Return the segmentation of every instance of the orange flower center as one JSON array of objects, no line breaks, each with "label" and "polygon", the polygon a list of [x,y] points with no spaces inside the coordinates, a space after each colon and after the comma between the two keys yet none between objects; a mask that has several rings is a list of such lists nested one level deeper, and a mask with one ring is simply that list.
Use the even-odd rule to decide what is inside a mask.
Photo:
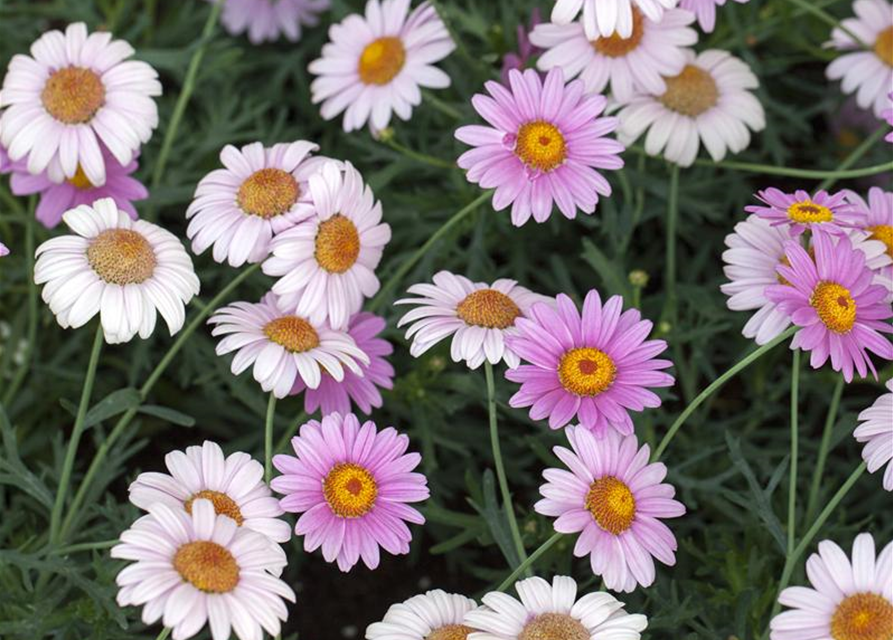
[{"label": "orange flower center", "polygon": [[280,345],[292,353],[299,353],[308,351],[315,348],[319,345],[319,336],[313,326],[305,319],[295,316],[283,316],[268,322],[263,329],[264,334],[273,342]]},{"label": "orange flower center", "polygon": [[796,202],[789,206],[787,213],[790,220],[801,224],[830,222],[834,219],[833,212],[827,207],[813,203],[810,199],[802,202]]},{"label": "orange flower center", "polygon": [[90,69],[71,66],[53,72],[48,79],[41,94],[41,100],[47,112],[55,119],[66,124],[80,124],[89,122],[103,105],[105,98],[105,88],[99,76]]},{"label": "orange flower center", "polygon": [[106,282],[121,285],[142,283],[153,275],[157,262],[153,248],[145,237],[135,231],[126,229],[108,229],[97,235],[91,242],[86,251],[88,262],[96,274]]},{"label": "orange flower center", "polygon": [[566,145],[564,137],[556,126],[544,121],[534,121],[523,124],[518,130],[515,153],[528,167],[548,173],[563,163],[566,157]]},{"label": "orange flower center", "polygon": [[232,591],[237,585],[239,581],[239,567],[234,557],[230,551],[217,543],[208,541],[193,541],[180,546],[174,557],[173,565],[182,578],[190,583],[201,591],[208,593],[226,593]]},{"label": "orange flower center", "polygon": [[67,182],[79,190],[84,190],[93,189],[94,186],[87,177],[81,165],[78,163],[75,175],[68,179]]},{"label": "orange flower center", "polygon": [[359,59],[358,70],[361,81],[368,85],[386,85],[401,71],[404,66],[406,58],[406,52],[402,41],[397,37],[388,36],[379,38],[365,47]]},{"label": "orange flower center", "polygon": [[717,104],[719,96],[718,86],[710,73],[696,66],[688,64],[680,74],[674,77],[664,78],[667,88],[665,92],[659,99],[664,106],[671,110],[690,117],[695,117],[705,112]]},{"label": "orange flower center", "polygon": [[874,45],[874,53],[887,65],[893,67],[893,27],[888,27],[878,35]]},{"label": "orange flower center", "polygon": [[818,283],[810,298],[810,304],[816,311],[820,319],[827,328],[839,334],[847,333],[853,328],[856,318],[857,306],[848,289],[840,284],[822,281]]},{"label": "orange flower center", "polygon": [[369,512],[374,505],[378,494],[377,484],[371,473],[364,468],[354,463],[338,463],[330,470],[323,482],[323,493],[326,500],[335,515],[344,518],[358,518]]},{"label": "orange flower center", "polygon": [[600,527],[611,534],[618,535],[630,527],[634,519],[636,511],[636,503],[632,492],[626,484],[612,476],[606,476],[594,481],[591,485],[585,501],[585,507],[592,515]]},{"label": "orange flower center", "polygon": [[449,624],[432,630],[425,638],[425,640],[466,640],[469,634],[475,631],[469,627],[459,624]]},{"label": "orange flower center", "polygon": [[322,268],[331,273],[344,273],[354,265],[359,255],[360,249],[360,239],[358,231],[354,223],[349,219],[340,214],[336,215],[320,224],[315,241],[315,256],[318,263]]},{"label": "orange flower center", "polygon": [[868,228],[871,233],[872,238],[885,244],[886,248],[886,253],[893,259],[893,225],[876,225]]},{"label": "orange flower center", "polygon": [[580,396],[595,396],[607,390],[613,383],[616,376],[616,367],[612,359],[604,352],[595,348],[585,347],[572,349],[563,355],[558,367],[559,379],[564,388],[573,393]]},{"label": "orange flower center", "polygon": [[466,324],[490,328],[504,329],[513,325],[516,318],[521,315],[520,309],[510,297],[503,293],[492,289],[481,289],[470,294],[457,305],[457,314]]},{"label": "orange flower center", "polygon": [[626,38],[621,37],[616,32],[607,37],[600,37],[590,42],[595,51],[603,55],[614,58],[625,56],[639,46],[644,34],[643,15],[635,6],[632,10],[633,14],[633,26],[631,35]]},{"label": "orange flower center", "polygon": [[267,219],[281,215],[289,211],[298,199],[300,192],[297,182],[291,174],[283,170],[275,168],[265,168],[254,173],[241,184],[237,194],[237,204],[245,213]]},{"label": "orange flower center", "polygon": [[837,607],[831,619],[831,635],[834,640],[893,640],[893,605],[884,597],[874,593],[867,592],[852,595],[845,598]]},{"label": "orange flower center", "polygon": [[237,525],[241,526],[244,520],[240,510],[236,502],[226,494],[211,490],[202,490],[192,496],[185,501],[184,506],[187,513],[191,514],[193,502],[197,499],[206,499],[212,502],[215,510],[216,514],[227,516],[234,520]]},{"label": "orange flower center", "polygon": [[519,635],[517,640],[589,640],[590,634],[581,622],[567,614],[551,613],[543,613],[535,617],[526,624]]}]

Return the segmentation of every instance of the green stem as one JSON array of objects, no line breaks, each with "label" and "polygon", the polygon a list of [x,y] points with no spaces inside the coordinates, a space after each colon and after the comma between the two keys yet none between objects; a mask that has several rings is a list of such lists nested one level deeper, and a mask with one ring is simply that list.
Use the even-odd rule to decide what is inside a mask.
[{"label": "green stem", "polygon": [[28,299],[27,304],[28,314],[26,340],[26,354],[4,394],[2,404],[7,407],[16,395],[20,387],[31,368],[31,364],[36,348],[36,342],[38,318],[38,290],[33,278],[35,253],[35,228],[36,222],[34,218],[35,200],[32,196],[30,209],[25,214],[25,246],[28,280]]},{"label": "green stem", "polygon": [[808,498],[806,513],[807,522],[813,517],[817,503],[821,482],[830,448],[831,439],[845,384],[845,378],[839,376],[833,392],[824,428]]},{"label": "green stem", "polygon": [[666,228],[665,271],[665,302],[663,315],[665,320],[669,321],[675,331],[677,302],[676,293],[676,277],[677,273],[676,262],[678,210],[679,166],[672,163],[669,183]]},{"label": "green stem", "polygon": [[[886,127],[878,127],[875,131],[851,152],[838,166],[838,170],[847,170],[857,162],[879,141],[884,137],[886,131]],[[828,190],[840,179],[835,176],[827,178],[818,185],[818,190]]]},{"label": "green stem", "polygon": [[83,385],[82,392],[73,429],[64,461],[51,515],[49,540],[52,546],[58,542],[60,522],[67,492],[77,453],[78,446],[84,429],[84,424],[95,380],[100,355],[104,339],[102,324],[98,322],[95,336]]},{"label": "green stem", "polygon": [[306,422],[309,417],[306,412],[302,411],[292,422],[285,431],[275,445],[274,451],[279,452],[284,450],[289,442],[301,426]]},{"label": "green stem", "polygon": [[893,171],[893,162],[889,162],[859,169],[826,171],[822,170],[809,170],[750,163],[746,163],[730,161],[722,161],[715,164],[712,160],[698,159],[695,164],[758,173],[762,174],[820,180],[825,179],[849,179],[870,176]]},{"label": "green stem", "polygon": [[121,541],[117,540],[109,540],[106,541],[82,543],[54,549],[50,553],[50,555],[67,555],[73,553],[84,551],[101,550],[108,549],[116,545]]},{"label": "green stem", "polygon": [[431,92],[426,90],[422,92],[423,100],[442,113],[455,120],[461,120],[463,117],[462,113],[439,98]]},{"label": "green stem", "polygon": [[830,26],[835,27],[840,29],[861,46],[868,49],[868,45],[864,42],[855,34],[827,12],[813,5],[813,0],[789,0],[792,4],[796,5],[805,11],[814,15]]},{"label": "green stem", "polygon": [[413,160],[439,168],[451,169],[458,169],[458,166],[453,162],[449,162],[436,157],[421,153],[404,146],[392,139],[388,139],[383,141],[385,145]]},{"label": "green stem", "polygon": [[265,426],[265,463],[264,467],[265,471],[265,482],[269,485],[272,475],[273,430],[275,419],[276,396],[272,392],[269,398],[266,415]]},{"label": "green stem", "polygon": [[510,586],[540,558],[545,553],[565,535],[561,533],[556,532],[547,540],[535,550],[497,587],[496,591],[504,591]]},{"label": "green stem", "polygon": [[788,506],[787,554],[793,551],[795,540],[798,461],[798,416],[800,365],[801,351],[797,349],[793,351],[791,377],[790,414],[791,443]]},{"label": "green stem", "polygon": [[658,446],[653,456],[654,460],[659,459],[684,423],[697,408],[714,393],[733,377],[771,350],[780,343],[785,341],[796,333],[798,327],[791,327],[771,341],[748,354],[715,380],[698,395],[683,411],[673,424]]},{"label": "green stem", "polygon": [[501,452],[498,430],[498,426],[493,369],[489,361],[485,361],[484,365],[488,398],[488,408],[491,444],[496,468],[498,481],[511,534],[518,556],[519,562],[523,562],[528,558],[522,541],[517,521],[515,516]]},{"label": "green stem", "polygon": [[[156,640],[164,640],[168,637],[171,632],[171,628],[164,627],[157,637]],[[222,0],[221,1],[220,3],[222,4]]]}]

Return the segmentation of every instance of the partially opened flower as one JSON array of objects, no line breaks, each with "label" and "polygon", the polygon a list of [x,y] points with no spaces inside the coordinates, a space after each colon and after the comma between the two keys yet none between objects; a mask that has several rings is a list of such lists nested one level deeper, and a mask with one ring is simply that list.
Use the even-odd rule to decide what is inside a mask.
[{"label": "partially opened flower", "polygon": [[873,187],[869,190],[867,201],[858,194],[848,190],[844,192],[848,202],[855,208],[856,212],[863,215],[863,229],[870,234],[871,238],[881,242],[885,245],[887,254],[893,259],[893,192],[885,191],[878,187]]},{"label": "partially opened flower", "polygon": [[893,380],[887,380],[886,387],[889,392],[879,396],[872,406],[862,411],[858,416],[860,424],[855,430],[853,435],[858,442],[865,443],[862,454],[870,473],[874,473],[886,464],[886,468],[883,479],[883,486],[888,491],[893,491]]},{"label": "partially opened flower", "polygon": [[337,381],[344,380],[345,369],[362,376],[360,363],[368,365],[370,361],[346,331],[332,330],[327,323],[318,323],[284,308],[274,293],[268,293],[258,303],[238,302],[218,310],[207,322],[214,325],[212,336],[226,336],[217,344],[216,353],[222,355],[236,351],[231,367],[232,373],[237,376],[253,365],[253,376],[265,392],[271,392],[278,398],[286,397],[299,380],[312,389],[318,388],[322,381],[323,371]]},{"label": "partially opened flower", "polygon": [[414,596],[403,602],[390,606],[382,621],[373,623],[367,627],[365,635],[366,640],[465,640],[473,630],[463,624],[465,614],[477,607],[475,601],[462,595],[447,593],[439,589]]},{"label": "partially opened flower", "polygon": [[680,0],[556,0],[551,16],[551,21],[557,24],[570,24],[582,10],[582,23],[588,38],[593,39],[599,36],[607,37],[616,31],[621,37],[628,38],[633,33],[634,27],[633,9],[637,8],[647,17],[656,22],[661,21],[665,11],[676,6]]},{"label": "partially opened flower", "polygon": [[489,284],[480,282],[475,283],[463,276],[441,271],[434,275],[432,284],[414,284],[407,291],[419,297],[401,299],[394,303],[400,305],[419,305],[401,318],[397,327],[412,323],[405,336],[412,341],[409,353],[418,358],[440,341],[452,335],[451,356],[454,362],[464,361],[472,369],[476,369],[486,360],[492,364],[504,360],[509,367],[516,367],[519,363],[518,355],[506,344],[506,337],[517,334],[516,319],[528,316],[532,305],[548,299],[520,286],[513,280],[501,279]]},{"label": "partially opened flower", "polygon": [[[693,12],[697,17],[699,25],[704,32],[710,33],[715,29],[716,13],[716,8],[726,5],[727,0],[680,0],[679,6],[683,9]],[[734,0],[741,4],[749,2],[748,0]]]},{"label": "partially opened flower", "polygon": [[161,621],[165,627],[171,628],[173,640],[185,640],[200,632],[208,624],[212,640],[228,640],[232,629],[241,640],[257,640],[265,630],[272,638],[278,635],[288,615],[284,600],[295,602],[295,594],[287,584],[278,578],[287,561],[284,552],[263,535],[237,524],[231,517],[216,514],[212,501],[199,498],[193,503],[191,513],[162,504],[155,504],[121,536],[120,543],[111,549],[111,557],[135,562],[121,570],[116,579],[119,589],[117,600],[119,606],[143,606],[142,621],[148,625]]},{"label": "partially opened flower", "polygon": [[158,122],[157,108],[153,98],[161,94],[162,88],[154,69],[143,61],[127,60],[135,51],[127,42],[116,40],[107,32],[88,33],[84,23],[69,24],[64,34],[56,29],[45,33],[31,46],[31,56],[17,54],[12,58],[0,92],[0,144],[4,145],[13,161],[27,157],[27,170],[35,175],[45,171],[54,182],[76,177],[79,166],[92,185],[101,186],[106,182],[107,169],[100,147],[102,142],[122,166],[129,165],[142,144],[148,141]]},{"label": "partially opened flower", "polygon": [[803,190],[798,190],[793,193],[785,193],[775,187],[757,192],[756,198],[765,204],[748,206],[744,209],[769,221],[774,226],[785,226],[792,237],[797,237],[807,230],[838,234],[843,234],[845,229],[862,227],[866,215],[847,202],[846,192],[829,193],[821,189],[812,195]]},{"label": "partially opened flower", "polygon": [[697,43],[697,33],[690,27],[695,17],[688,12],[674,9],[667,11],[661,22],[657,23],[645,17],[640,10],[633,7],[633,32],[625,38],[615,33],[590,39],[579,22],[562,25],[551,23],[539,24],[529,36],[534,44],[546,50],[537,61],[538,68],[544,70],[560,67],[568,80],[578,76],[584,82],[586,93],[602,93],[610,83],[610,90],[616,100],[626,102],[642,91],[661,94],[667,90],[663,76],[675,76],[681,72],[687,61],[685,48]]},{"label": "partially opened flower", "polygon": [[275,542],[282,543],[290,539],[290,525],[279,517],[284,513],[263,480],[264,467],[245,453],[239,451],[226,457],[218,444],[206,440],[201,446],[190,446],[184,451],[172,451],[165,456],[165,465],[170,473],[142,472],[129,487],[129,499],[137,507],[147,511],[155,504],[164,504],[174,509],[184,509],[191,514],[194,502],[199,499],[210,500],[217,514],[231,517],[238,525],[258,532]]},{"label": "partially opened flower", "polygon": [[304,537],[304,549],[310,553],[321,547],[324,560],[336,563],[346,573],[361,559],[368,568],[375,569],[379,563],[379,547],[394,555],[408,554],[412,535],[406,523],[424,524],[423,515],[407,504],[427,500],[429,493],[425,476],[411,471],[422,461],[418,453],[406,453],[410,439],[391,427],[378,431],[374,422],[368,421],[361,426],[355,415],[334,413],[303,425],[292,443],[296,455],[276,455],[272,462],[283,475],[272,479],[272,489],[286,496],[279,502],[285,511],[302,514],[295,525],[295,533]]},{"label": "partially opened flower", "polygon": [[305,140],[265,147],[259,142],[246,145],[239,149],[229,144],[220,152],[220,160],[225,168],[212,171],[200,181],[186,213],[189,223],[186,234],[192,241],[192,251],[198,255],[213,246],[213,259],[237,267],[247,262],[259,262],[269,256],[271,238],[312,215],[314,210],[310,204],[309,177],[321,167],[326,158],[310,157],[319,147]]},{"label": "partially opened flower", "polygon": [[646,132],[645,149],[649,155],[660,156],[683,167],[692,165],[702,144],[714,161],[718,162],[726,156],[727,152],[738,153],[747,148],[751,139],[751,131],[757,132],[765,128],[765,114],[762,106],[752,92],[759,84],[758,79],[744,62],[725,51],[712,49],[697,54],[687,51],[688,62],[679,75],[664,78],[667,89],[661,94],[647,94],[636,97],[623,106],[619,114],[620,122],[619,139],[628,146]]},{"label": "partially opened flower", "polygon": [[455,133],[456,139],[475,147],[459,156],[458,165],[467,170],[466,179],[486,189],[495,188],[492,205],[498,212],[512,204],[511,220],[515,226],[521,226],[532,216],[538,223],[549,219],[555,204],[565,217],[573,219],[579,210],[587,214],[593,213],[600,196],[611,195],[611,186],[597,169],[620,169],[624,164],[618,154],[625,149],[620,143],[605,136],[617,127],[617,118],[599,116],[605,110],[606,100],[603,96],[583,96],[584,85],[579,79],[565,84],[561,69],[550,70],[544,82],[534,70],[510,71],[510,89],[492,80],[484,84],[489,95],[476,94],[471,102],[489,126],[472,125],[460,127]]},{"label": "partially opened flower", "polygon": [[877,556],[872,534],[862,533],[854,539],[851,559],[834,541],[824,540],[818,544],[818,553],[811,554],[806,564],[806,572],[812,588],[799,586],[787,587],[779,594],[778,602],[791,608],[775,616],[770,623],[770,640],[887,640],[893,633],[893,545],[889,542]]},{"label": "partially opened flower", "polygon": [[491,592],[482,597],[483,606],[466,614],[464,623],[474,631],[467,636],[469,640],[638,640],[647,625],[647,618],[641,614],[630,614],[623,610],[624,604],[605,592],[591,592],[577,599],[577,582],[568,576],[555,576],[550,583],[538,576],[515,582],[514,587],[520,600],[499,591]]},{"label": "partially opened flower", "polygon": [[393,353],[393,347],[387,340],[377,337],[385,328],[386,323],[383,318],[367,312],[359,312],[352,317],[347,328],[348,335],[353,338],[357,346],[369,359],[368,365],[358,361],[361,376],[346,368],[342,381],[338,381],[324,370],[318,387],[314,389],[308,387],[301,377],[296,378],[291,394],[304,393],[304,407],[307,414],[314,414],[319,408],[324,416],[335,412],[346,414],[351,412],[351,402],[366,415],[371,413],[373,407],[382,407],[382,398],[379,388],[393,389],[394,370],[385,357]]},{"label": "partially opened flower", "polygon": [[0,257],[4,257],[8,255],[9,255],[10,252],[7,246],[0,242]]},{"label": "partially opened flower", "polygon": [[662,370],[672,366],[671,361],[655,358],[668,347],[664,340],[645,340],[652,330],[652,322],[642,319],[636,308],[622,312],[622,297],[613,295],[603,307],[598,291],[592,290],[586,296],[581,315],[573,301],[565,294],[557,295],[557,309],[542,303],[533,306],[530,318],[519,318],[516,323],[520,335],[507,338],[507,345],[526,363],[506,372],[506,378],[523,386],[510,400],[511,407],[529,407],[532,420],[548,418],[550,428],[558,429],[576,417],[581,425],[603,437],[611,428],[625,435],[633,433],[633,425],[629,412],[661,406],[661,399],[647,387],[669,387],[675,378]]},{"label": "partially opened flower", "polygon": [[251,43],[258,44],[268,41],[276,41],[282,36],[293,43],[301,39],[302,27],[313,27],[319,23],[319,14],[329,9],[331,0],[215,0],[225,2],[222,12],[221,21],[228,32],[233,35],[239,35],[246,32]]},{"label": "partially opened flower", "polygon": [[450,86],[450,77],[434,65],[452,52],[456,46],[431,2],[424,2],[410,12],[410,0],[367,0],[365,15],[352,14],[329,29],[330,42],[323,47],[321,57],[309,64],[309,71],[318,77],[311,84],[313,104],[322,103],[321,116],[328,121],[344,111],[343,128],[347,132],[362,128],[368,121],[374,133],[388,126],[393,113],[406,122],[410,119],[413,107],[421,103],[421,88],[441,89]]},{"label": "partially opened flower", "polygon": [[132,221],[110,198],[95,201],[93,206],[82,205],[65,213],[62,219],[75,234],[55,237],[41,244],[36,250],[35,283],[45,285],[41,295],[63,328],[83,326],[98,313],[107,343],[127,342],[137,335],[145,339],[154,332],[157,311],[165,321],[172,336],[182,328],[185,318],[185,306],[199,291],[200,285],[189,256],[176,236],[158,226],[143,220]]},{"label": "partially opened flower", "polygon": [[510,51],[503,56],[500,77],[503,84],[507,85],[509,81],[509,72],[514,69],[523,70],[531,59],[542,51],[532,43],[529,36],[530,32],[538,25],[542,23],[541,15],[539,7],[535,7],[531,12],[529,24],[519,24],[516,29],[516,33],[518,45],[517,51]]}]

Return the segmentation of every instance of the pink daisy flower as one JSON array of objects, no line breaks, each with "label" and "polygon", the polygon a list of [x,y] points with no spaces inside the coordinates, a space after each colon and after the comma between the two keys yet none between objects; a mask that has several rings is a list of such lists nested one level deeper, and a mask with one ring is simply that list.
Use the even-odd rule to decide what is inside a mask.
[{"label": "pink daisy flower", "polygon": [[228,32],[233,35],[239,35],[246,32],[250,42],[255,45],[268,41],[276,41],[282,36],[293,43],[301,39],[302,26],[312,27],[320,23],[318,14],[330,9],[330,0],[225,0],[221,21]]},{"label": "pink daisy flower", "polygon": [[[697,17],[699,25],[704,32],[709,33],[713,32],[715,27],[716,13],[716,7],[725,5],[727,0],[680,0],[679,6],[684,9],[694,13]],[[749,2],[748,0],[734,0],[741,4]]]},{"label": "pink daisy flower", "polygon": [[585,428],[568,427],[565,432],[573,450],[558,446],[552,450],[570,470],[548,469],[542,474],[548,482],[539,488],[543,498],[534,505],[538,513],[555,518],[554,530],[567,534],[581,532],[573,552],[578,558],[589,554],[592,571],[603,578],[607,587],[615,591],[632,592],[638,584],[648,588],[655,580],[654,558],[669,566],[674,566],[677,544],[673,534],[661,519],[683,516],[685,505],[674,499],[675,489],[662,481],[668,471],[663,463],[648,464],[650,450],[647,444],[639,448],[635,435],[623,436],[611,431],[601,440]]},{"label": "pink daisy flower", "polygon": [[7,246],[0,242],[0,257],[4,257],[8,255],[9,255],[10,252]]},{"label": "pink daisy flower", "polygon": [[680,0],[556,0],[551,16],[551,21],[557,24],[570,24],[582,10],[582,23],[588,38],[594,39],[600,35],[606,37],[616,32],[622,37],[627,38],[633,33],[633,9],[638,8],[650,21],[661,22],[665,10],[674,8]]},{"label": "pink daisy flower", "polygon": [[869,233],[871,238],[884,244],[888,255],[893,259],[893,192],[885,191],[878,187],[873,187],[869,190],[867,201],[858,194],[849,190],[844,192],[847,200],[858,212],[864,216],[862,229]]},{"label": "pink daisy flower", "polygon": [[811,351],[810,362],[814,369],[821,367],[830,355],[833,370],[842,371],[847,382],[852,380],[854,367],[863,378],[869,370],[877,377],[876,370],[867,352],[872,352],[886,360],[893,360],[893,344],[880,333],[893,333],[893,328],[886,320],[893,317],[893,309],[884,301],[888,293],[883,286],[871,284],[874,274],[865,266],[865,254],[854,250],[848,237],[842,236],[837,239],[822,233],[814,235],[815,260],[795,241],[789,241],[784,248],[789,266],[783,263],[777,267],[778,274],[785,279],[785,283],[766,287],[766,297],[791,317],[793,323],[803,328],[793,338],[790,348]]},{"label": "pink daisy flower", "polygon": [[598,291],[592,289],[586,296],[581,314],[568,295],[558,294],[556,310],[542,303],[533,306],[530,318],[519,318],[516,324],[520,334],[507,339],[508,346],[529,363],[507,371],[506,378],[523,385],[509,401],[512,408],[531,407],[529,415],[534,421],[549,417],[549,425],[553,430],[564,426],[576,416],[583,427],[594,431],[601,437],[612,428],[625,436],[634,432],[629,412],[661,406],[661,398],[645,387],[670,387],[674,381],[673,376],[660,370],[672,367],[671,361],[654,358],[668,347],[664,340],[645,340],[652,328],[652,322],[642,320],[639,312],[633,308],[622,313],[622,297],[613,295],[603,307]]},{"label": "pink daisy flower", "polygon": [[12,163],[5,148],[0,144],[0,175],[10,172],[12,167]]},{"label": "pink daisy flower", "polygon": [[301,377],[297,378],[291,392],[293,394],[304,393],[304,408],[309,415],[321,408],[323,416],[334,412],[346,414],[351,412],[351,401],[366,415],[370,414],[373,407],[378,408],[382,406],[382,399],[379,388],[392,389],[395,371],[385,357],[392,354],[393,348],[389,341],[376,337],[387,327],[384,318],[366,312],[359,312],[352,317],[346,331],[354,340],[357,346],[369,359],[369,364],[358,363],[362,374],[358,375],[349,369],[344,371],[344,378],[339,382],[324,370],[319,386],[315,389],[308,388]]},{"label": "pink daisy flower", "polygon": [[617,118],[598,116],[605,110],[606,100],[603,96],[583,96],[584,86],[578,79],[565,85],[561,69],[551,69],[544,82],[534,70],[509,72],[510,89],[490,80],[484,86],[490,95],[477,94],[471,99],[474,107],[490,126],[473,125],[460,127],[455,134],[456,139],[475,147],[459,156],[458,165],[467,170],[466,179],[486,189],[495,188],[493,207],[498,211],[512,205],[512,224],[520,227],[532,216],[538,223],[549,219],[555,203],[566,218],[574,219],[578,209],[589,215],[594,212],[600,195],[611,196],[611,186],[597,169],[620,169],[624,161],[617,155],[625,149],[619,142],[604,136],[617,128]]},{"label": "pink daisy flower", "polygon": [[752,205],[745,207],[746,211],[757,215],[771,222],[773,226],[786,225],[792,237],[797,237],[807,230],[814,231],[818,230],[839,235],[845,233],[843,229],[861,227],[864,223],[864,215],[847,202],[846,193],[841,191],[831,194],[823,190],[811,195],[806,191],[798,190],[793,193],[786,193],[774,187],[758,192],[755,197],[765,205]]},{"label": "pink daisy flower", "polygon": [[276,455],[272,462],[283,475],[272,479],[272,488],[283,495],[281,506],[285,511],[302,514],[296,523],[295,534],[304,536],[304,549],[309,553],[321,547],[326,562],[337,561],[339,568],[347,573],[361,558],[368,568],[375,569],[379,563],[379,546],[395,556],[408,553],[412,535],[406,523],[423,524],[425,520],[421,513],[407,504],[427,500],[429,493],[426,476],[411,471],[422,461],[419,453],[406,453],[410,439],[390,427],[378,432],[375,423],[368,421],[361,426],[355,415],[332,413],[319,421],[311,421],[303,425],[298,436],[291,440],[296,456]]},{"label": "pink daisy flower", "polygon": [[886,464],[887,466],[883,479],[883,486],[888,491],[893,491],[893,380],[887,380],[886,387],[889,392],[879,396],[872,406],[862,411],[858,417],[860,424],[855,430],[853,435],[858,442],[865,443],[862,454],[869,472],[873,473]]},{"label": "pink daisy flower", "polygon": [[127,42],[116,40],[107,32],[88,33],[84,22],[68,25],[65,33],[55,30],[44,33],[31,47],[31,56],[19,54],[12,58],[0,92],[0,141],[14,162],[27,157],[27,168],[30,173],[39,174],[45,171],[52,181],[61,182],[66,178],[74,178],[81,166],[84,175],[93,185],[100,186],[106,182],[106,165],[99,143],[103,143],[122,167],[129,165],[142,144],[147,142],[158,123],[157,108],[153,98],[161,94],[162,88],[154,69],[143,61],[127,60],[135,51]]}]

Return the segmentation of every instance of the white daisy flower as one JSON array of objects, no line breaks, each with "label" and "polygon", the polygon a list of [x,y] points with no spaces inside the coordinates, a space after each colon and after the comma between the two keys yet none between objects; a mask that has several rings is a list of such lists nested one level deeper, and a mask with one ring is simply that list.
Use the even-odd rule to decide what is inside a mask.
[{"label": "white daisy flower", "polygon": [[582,22],[587,37],[593,39],[599,36],[607,37],[616,31],[622,38],[628,38],[633,32],[633,9],[637,8],[650,20],[660,22],[666,10],[676,7],[679,0],[556,0],[551,16],[551,21],[557,24],[570,24],[582,10]]},{"label": "white daisy flower", "polygon": [[883,480],[883,486],[888,491],[893,491],[893,379],[887,381],[886,386],[889,392],[878,397],[872,406],[862,411],[858,417],[860,424],[855,430],[853,434],[857,441],[865,444],[862,454],[870,473],[874,473],[884,465],[887,465]]},{"label": "white daisy flower", "polygon": [[421,102],[420,88],[442,89],[450,85],[450,77],[434,65],[453,51],[455,46],[446,27],[430,2],[424,2],[409,13],[410,0],[368,0],[364,15],[352,14],[329,29],[330,42],[322,48],[322,57],[309,64],[309,71],[318,77],[311,84],[313,104],[322,103],[321,116],[328,121],[344,111],[343,129],[349,132],[363,127],[368,120],[374,133],[388,126],[392,112],[405,121],[411,117],[412,108]]},{"label": "white daisy flower", "polygon": [[567,640],[638,640],[647,625],[647,618],[640,614],[629,614],[623,610],[624,604],[605,592],[594,592],[577,599],[577,583],[568,576],[555,576],[550,584],[540,577],[533,577],[515,583],[515,589],[520,597],[520,601],[504,593],[492,591],[483,597],[483,606],[466,614],[464,623],[475,631],[468,635],[468,640],[524,640],[560,638]]},{"label": "white daisy flower", "polygon": [[127,60],[135,50],[123,40],[113,40],[109,32],[88,33],[84,22],[68,25],[65,33],[55,30],[44,33],[31,47],[31,56],[19,54],[12,57],[0,94],[0,141],[14,162],[27,156],[27,170],[34,175],[46,171],[52,181],[60,183],[66,178],[74,178],[80,167],[91,185],[102,186],[106,180],[106,168],[99,142],[103,143],[122,166],[127,166],[134,158],[141,145],[147,142],[158,123],[157,107],[152,97],[161,95],[162,88],[154,69],[143,61]]},{"label": "white daisy flower", "polygon": [[465,614],[472,610],[477,606],[474,600],[458,594],[450,594],[438,589],[417,595],[401,603],[395,604],[390,607],[381,622],[375,622],[367,627],[365,636],[366,640],[464,640],[472,630],[463,624]]},{"label": "white daisy flower", "polygon": [[146,472],[139,475],[129,488],[129,500],[138,507],[146,511],[155,504],[164,504],[174,509],[184,509],[190,514],[195,500],[206,499],[211,501],[217,513],[232,518],[237,525],[259,532],[278,544],[290,539],[290,525],[279,517],[285,513],[263,480],[264,467],[246,453],[236,452],[226,457],[219,445],[206,440],[201,446],[192,446],[183,451],[171,451],[165,457],[165,464],[170,473]]},{"label": "white daisy flower", "polygon": [[132,220],[126,212],[119,210],[113,199],[108,198],[95,201],[93,206],[82,205],[65,213],[62,219],[75,234],[52,238],[39,246],[36,251],[35,284],[44,285],[42,296],[63,328],[83,326],[99,312],[106,343],[128,342],[137,334],[145,340],[154,332],[157,311],[164,319],[172,336],[182,328],[185,318],[185,306],[199,291],[200,285],[189,256],[176,236],[158,226],[143,220]]},{"label": "white daisy flower", "polygon": [[360,349],[347,331],[332,330],[327,324],[314,322],[305,317],[284,310],[275,294],[269,293],[258,303],[237,302],[219,310],[207,322],[216,325],[211,334],[215,336],[226,336],[217,344],[216,353],[221,356],[236,350],[231,367],[232,373],[237,376],[253,364],[253,375],[265,392],[271,392],[279,399],[289,394],[298,378],[309,388],[316,389],[320,384],[323,372],[340,382],[344,377],[344,366],[361,378],[363,374],[357,360],[367,366],[370,362],[369,357]]},{"label": "white daisy flower", "polygon": [[619,114],[620,124],[618,139],[628,147],[648,129],[644,147],[648,154],[654,156],[661,154],[668,160],[684,167],[692,165],[702,142],[714,161],[722,160],[728,150],[738,154],[749,145],[752,131],[756,132],[765,128],[765,114],[762,106],[750,91],[758,87],[759,81],[746,64],[725,51],[708,50],[698,54],[687,52],[688,62],[679,75],[665,78],[667,89],[663,94],[642,95],[625,104]]},{"label": "white daisy flower", "polygon": [[185,640],[197,634],[208,623],[213,640],[228,640],[232,629],[241,640],[259,640],[264,630],[272,637],[277,636],[288,615],[284,600],[295,602],[295,594],[289,586],[277,577],[287,563],[285,553],[264,536],[245,527],[239,527],[234,520],[224,515],[217,515],[211,500],[197,499],[193,504],[191,513],[162,504],[151,506],[149,514],[136,521],[130,529],[121,534],[121,542],[111,549],[111,558],[136,561],[120,571],[116,579],[119,589],[117,601],[120,606],[143,606],[142,620],[147,626],[160,620],[165,627],[172,628],[172,640]]},{"label": "white daisy flower", "polygon": [[463,276],[441,271],[433,276],[433,284],[416,284],[407,289],[409,293],[419,297],[399,299],[395,304],[419,305],[399,319],[398,327],[412,323],[406,333],[406,340],[412,340],[410,354],[418,358],[443,339],[452,336],[451,355],[454,362],[465,361],[468,367],[476,370],[485,360],[495,365],[502,359],[511,368],[516,368],[521,360],[505,343],[506,336],[518,335],[514,322],[520,317],[527,317],[533,304],[550,300],[519,285],[514,280],[500,279],[490,284],[480,282],[475,283]]},{"label": "white daisy flower", "polygon": [[308,180],[314,215],[276,236],[271,243],[272,256],[263,263],[264,274],[281,277],[273,286],[272,291],[280,296],[283,305],[295,309],[297,314],[308,318],[314,323],[328,322],[334,329],[346,329],[351,315],[361,310],[364,298],[373,296],[379,290],[379,282],[374,272],[391,237],[390,225],[381,222],[382,208],[356,169],[347,161],[341,169],[340,163],[330,162]]}]

